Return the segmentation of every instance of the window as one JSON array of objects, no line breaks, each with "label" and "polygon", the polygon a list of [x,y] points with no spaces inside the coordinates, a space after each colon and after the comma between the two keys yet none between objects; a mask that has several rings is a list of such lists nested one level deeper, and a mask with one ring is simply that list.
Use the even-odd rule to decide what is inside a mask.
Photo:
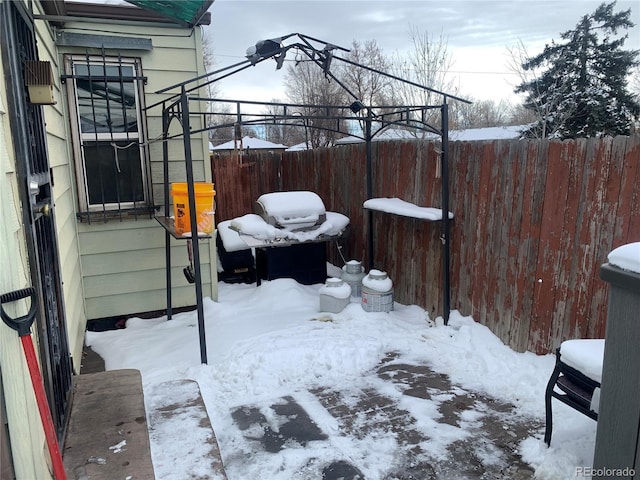
[{"label": "window", "polygon": [[84,213],[100,212],[120,213],[124,210],[140,211],[151,205],[148,183],[148,158],[143,111],[144,96],[140,62],[136,59],[130,59],[103,57],[72,56],[67,59],[69,94],[72,116],[71,122],[75,140],[75,153],[80,211]]}]

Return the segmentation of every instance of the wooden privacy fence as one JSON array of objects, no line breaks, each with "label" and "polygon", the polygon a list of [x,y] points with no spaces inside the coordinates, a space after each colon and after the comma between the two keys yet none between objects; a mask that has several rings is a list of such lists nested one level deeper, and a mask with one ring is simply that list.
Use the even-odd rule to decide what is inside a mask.
[{"label": "wooden privacy fence", "polygon": [[[516,351],[552,352],[564,339],[604,337],[608,287],[599,278],[599,269],[610,251],[620,245],[640,240],[640,136],[563,141],[517,140],[450,142],[450,208],[454,215],[451,230],[451,306],[488,327]],[[348,236],[340,242],[345,257],[367,261],[367,214],[362,205],[366,198],[365,144],[357,144],[309,151],[243,156],[242,164],[225,156],[211,158],[216,185],[219,221],[252,212],[255,200],[262,193],[281,190],[312,190],[320,195],[328,209],[348,215],[352,222]],[[374,212],[374,267],[386,270],[394,281],[395,299],[401,303],[421,305],[434,317],[442,314],[442,247],[440,223]],[[441,203],[438,144],[412,141],[373,142],[373,197],[396,197],[423,206],[439,207]],[[336,266],[343,263],[333,245],[328,256]]]}]

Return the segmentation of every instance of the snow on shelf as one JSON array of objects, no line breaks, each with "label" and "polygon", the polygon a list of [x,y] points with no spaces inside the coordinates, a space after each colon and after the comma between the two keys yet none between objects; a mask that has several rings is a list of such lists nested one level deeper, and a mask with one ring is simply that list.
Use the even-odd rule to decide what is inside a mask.
[{"label": "snow on shelf", "polygon": [[[421,207],[397,198],[374,198],[365,201],[363,205],[365,209],[375,210],[407,217],[432,221],[441,221],[443,217],[441,209],[430,207]],[[453,219],[453,213],[449,211],[449,218]]]}]

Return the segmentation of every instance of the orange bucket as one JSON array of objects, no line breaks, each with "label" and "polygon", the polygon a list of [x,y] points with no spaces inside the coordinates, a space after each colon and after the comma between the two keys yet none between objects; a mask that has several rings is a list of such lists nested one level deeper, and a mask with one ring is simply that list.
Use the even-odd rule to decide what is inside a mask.
[{"label": "orange bucket", "polygon": [[[215,192],[213,183],[199,182],[194,182],[194,195],[196,211],[196,217],[198,233],[208,235],[213,233],[214,227],[215,201],[214,202]],[[171,194],[173,198],[174,216],[174,223],[176,232],[179,236],[191,232],[189,203],[187,183],[183,182],[171,183]]]}]

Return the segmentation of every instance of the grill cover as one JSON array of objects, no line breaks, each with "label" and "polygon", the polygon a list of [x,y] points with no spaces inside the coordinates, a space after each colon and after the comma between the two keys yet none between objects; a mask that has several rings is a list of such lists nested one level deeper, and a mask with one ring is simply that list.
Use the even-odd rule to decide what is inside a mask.
[{"label": "grill cover", "polygon": [[256,213],[262,217],[266,223],[275,227],[286,230],[294,231],[309,230],[317,227],[326,221],[326,210],[323,201],[316,193],[308,191],[287,191],[285,192],[275,192],[261,195],[256,202]]}]

